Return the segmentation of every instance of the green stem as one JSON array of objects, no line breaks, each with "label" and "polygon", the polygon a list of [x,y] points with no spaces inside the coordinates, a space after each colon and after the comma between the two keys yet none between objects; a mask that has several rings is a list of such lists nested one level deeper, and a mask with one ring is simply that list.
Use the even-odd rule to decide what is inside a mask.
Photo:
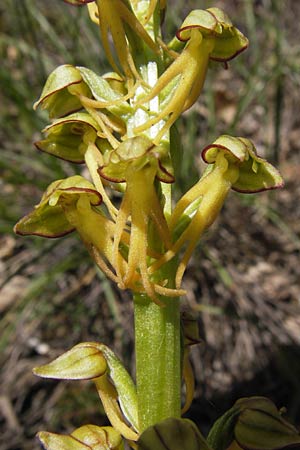
[{"label": "green stem", "polygon": [[164,298],[165,307],[158,306],[144,295],[135,294],[134,298],[136,357],[136,374],[138,401],[139,427],[140,432],[152,425],[168,417],[180,417],[181,402],[180,329],[179,299]]},{"label": "green stem", "polygon": [[[138,402],[139,433],[150,426],[168,417],[180,417],[181,409],[181,363],[180,322],[179,299],[167,298],[160,298],[166,306],[161,308],[144,294],[134,294],[135,336],[136,368],[136,375]],[[146,47],[142,53],[136,56],[135,61],[143,78],[150,86],[154,86],[159,76],[161,60]],[[138,109],[128,124],[127,129],[128,136],[133,135],[133,129],[148,120],[151,116],[142,109]],[[157,7],[153,17],[149,21],[145,28],[155,41],[160,32],[159,8]],[[161,187],[165,199],[164,212],[171,213],[171,186],[162,182]],[[169,266],[164,273],[156,274],[159,279],[168,279],[168,286],[172,286],[174,279],[174,270]],[[143,17],[151,2],[143,1],[137,3],[136,15]],[[158,97],[149,102],[149,111],[158,113],[160,107]],[[147,134],[151,138],[157,134],[162,125],[157,124],[148,130]],[[145,93],[142,86],[137,93],[137,99]]]}]

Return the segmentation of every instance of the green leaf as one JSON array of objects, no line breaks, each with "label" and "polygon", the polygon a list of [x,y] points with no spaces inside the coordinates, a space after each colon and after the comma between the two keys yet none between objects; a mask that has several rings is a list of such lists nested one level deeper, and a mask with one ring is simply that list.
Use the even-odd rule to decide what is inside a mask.
[{"label": "green leaf", "polygon": [[235,405],[229,410],[214,423],[208,435],[207,439],[207,443],[211,446],[213,450],[227,450],[229,446],[233,443],[234,439],[234,429],[240,409]]},{"label": "green leaf", "polygon": [[295,427],[285,420],[275,406],[269,399],[261,397],[254,397],[250,399],[242,399],[237,402],[242,410],[238,417],[234,432],[237,443],[245,450],[277,450],[293,448],[294,449],[300,449],[300,436],[299,432]]},{"label": "green leaf", "polygon": [[256,150],[253,144],[250,140],[240,137],[234,137],[226,135],[222,135],[212,144],[206,147],[202,152],[202,157],[204,161],[210,164],[215,162],[219,152],[224,152],[230,164],[236,164],[239,168],[239,176],[236,182],[231,186],[235,190],[244,193],[253,193],[278,188],[283,186],[283,180],[278,170],[265,160],[257,155]]},{"label": "green leaf", "polygon": [[138,446],[139,450],[211,450],[211,449],[196,426],[192,421],[185,419],[169,418],[155,425],[150,427],[143,432],[138,441]]},{"label": "green leaf", "polygon": [[60,119],[55,120],[52,124],[46,127],[43,131],[47,135],[46,139],[36,142],[35,144],[38,149],[44,152],[48,153],[64,160],[76,163],[84,163],[84,151],[81,151],[80,147],[88,138],[90,135],[90,141],[94,142],[96,139],[96,135],[98,128],[96,121],[87,113],[79,112]]},{"label": "green leaf", "polygon": [[297,429],[284,419],[273,403],[268,399],[264,397],[252,397],[239,399],[230,410],[215,422],[208,436],[207,441],[214,450],[224,450],[229,449],[231,444],[237,443],[239,447],[245,450],[280,450],[292,448],[296,448],[300,449],[300,435]]},{"label": "green leaf", "polygon": [[34,109],[40,107],[49,111],[49,118],[58,118],[79,110],[83,108],[77,95],[91,96],[90,90],[87,85],[83,82],[80,71],[72,65],[66,64],[58,67],[49,75],[41,95],[37,102],[34,105]]}]

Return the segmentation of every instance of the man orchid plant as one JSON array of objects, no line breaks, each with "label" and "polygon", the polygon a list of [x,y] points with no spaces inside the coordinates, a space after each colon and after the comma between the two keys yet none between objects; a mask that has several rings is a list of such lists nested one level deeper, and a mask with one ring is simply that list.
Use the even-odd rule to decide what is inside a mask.
[{"label": "man orchid plant", "polygon": [[[224,11],[214,7],[190,12],[171,41],[167,43],[162,40],[161,27],[167,8],[167,0],[65,0],[68,4],[87,7],[91,20],[99,27],[103,48],[113,72],[100,75],[87,68],[64,64],[50,74],[40,97],[33,107],[48,110],[51,123],[43,131],[46,137],[35,144],[39,150],[75,164],[85,164],[89,174],[87,178],[77,175],[52,182],[36,207],[15,225],[16,234],[56,238],[77,231],[95,263],[121,290],[130,290],[133,296],[135,324],[136,383],[114,353],[104,343],[92,342],[80,343],[50,363],[33,370],[39,377],[74,380],[90,380],[94,383],[111,426],[84,425],[66,436],[42,431],[38,437],[46,450],[119,450],[124,448],[124,442],[135,450],[192,450],[275,449],[300,448],[300,435],[267,398],[259,397],[241,399],[215,423],[206,440],[194,423],[181,417],[192,403],[194,383],[192,368],[188,358],[189,346],[199,342],[197,324],[180,313],[180,296],[184,295],[182,280],[188,263],[203,233],[213,224],[231,188],[247,194],[281,187],[284,183],[278,171],[258,155],[252,142],[245,138],[222,135],[202,151],[202,158],[208,165],[198,182],[174,204],[172,188],[176,181],[174,174],[180,171],[181,148],[175,121],[196,102],[202,90],[210,60],[226,63],[247,48],[248,40],[233,24]],[[182,379],[186,386],[186,397],[183,407],[181,403]]]}]

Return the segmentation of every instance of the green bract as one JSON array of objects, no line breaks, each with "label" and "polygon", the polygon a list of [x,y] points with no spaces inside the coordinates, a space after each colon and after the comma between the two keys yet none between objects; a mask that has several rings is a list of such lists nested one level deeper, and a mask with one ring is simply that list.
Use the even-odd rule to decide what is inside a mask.
[{"label": "green bract", "polygon": [[95,120],[88,113],[78,112],[63,118],[58,119],[44,129],[43,131],[46,135],[46,139],[39,141],[35,143],[36,147],[40,150],[65,160],[76,163],[84,163],[84,150],[81,152],[81,146],[88,135],[93,143],[96,139],[96,134],[99,128]]},{"label": "green bract", "polygon": [[202,152],[202,156],[205,162],[210,163],[214,163],[219,152],[223,152],[230,163],[237,165],[239,169],[239,176],[236,182],[231,186],[235,191],[246,193],[253,193],[278,188],[283,186],[283,180],[277,169],[265,160],[257,155],[255,147],[250,140],[239,137],[234,137],[226,135],[222,135],[212,144],[206,147]]},{"label": "green bract", "polygon": [[130,376],[120,361],[112,351],[106,346],[102,344],[94,342],[86,342],[77,345],[48,364],[34,369],[34,373],[41,377],[47,378],[77,380],[87,380],[92,379],[95,383],[100,397],[103,403],[104,408],[113,425],[123,434],[123,429],[135,438],[136,433],[123,424],[118,416],[118,409],[117,400],[126,419],[137,431],[138,427],[137,406],[137,396],[135,386]]},{"label": "green bract", "polygon": [[16,224],[14,229],[17,234],[26,235],[36,235],[51,238],[55,238],[69,233],[74,230],[74,226],[70,224],[65,215],[64,208],[70,209],[75,206],[80,196],[85,196],[91,205],[99,205],[102,200],[101,195],[97,192],[92,184],[79,175],[76,175],[63,180],[58,180],[50,184],[43,196],[40,203],[36,206],[34,210],[24,217]]},{"label": "green bract", "polygon": [[80,72],[76,67],[66,64],[68,65],[62,65],[56,68],[49,76],[39,99],[34,105],[34,110],[38,107],[48,110],[50,118],[58,118],[79,110],[83,108],[77,95],[84,95],[90,97],[91,95],[89,87],[83,82]]},{"label": "green bract", "polygon": [[111,87],[109,83],[105,78],[98,75],[91,70],[83,67],[78,67],[83,79],[90,89],[95,99],[101,102],[114,103],[105,108],[113,114],[122,118],[127,117],[129,113],[133,110],[129,103],[122,99],[121,95]]}]

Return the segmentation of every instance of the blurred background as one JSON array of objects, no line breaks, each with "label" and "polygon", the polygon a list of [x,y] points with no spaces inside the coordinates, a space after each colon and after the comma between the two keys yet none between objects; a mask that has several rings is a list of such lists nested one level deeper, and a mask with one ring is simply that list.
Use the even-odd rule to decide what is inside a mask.
[{"label": "blurred background", "polygon": [[[178,124],[184,147],[182,174],[178,182],[178,196],[197,180],[203,168],[199,152],[220,134],[228,133],[253,139],[261,155],[279,167],[285,181],[284,189],[252,196],[231,193],[216,224],[205,236],[187,271],[184,284],[188,294],[184,302],[196,312],[203,342],[192,350],[192,359],[197,381],[195,401],[187,416],[198,423],[203,433],[207,433],[211,423],[241,396],[264,395],[273,399],[278,407],[286,407],[290,418],[299,428],[300,424],[300,263],[299,259],[300,241],[300,49],[299,42],[300,2],[275,0],[231,0],[225,1],[169,0],[164,31],[166,40],[170,39],[190,9],[218,6],[226,10],[236,25],[250,40],[250,48],[225,68],[220,64],[211,65],[202,97]],[[0,143],[1,147],[0,248],[0,346],[1,350],[0,415],[0,450],[35,450],[41,448],[34,436],[39,429],[65,433],[85,423],[104,424],[106,420],[92,383],[47,381],[33,377],[31,369],[52,359],[80,341],[100,341],[112,347],[133,373],[133,321],[131,301],[127,293],[121,293],[95,268],[83,246],[75,235],[56,240],[14,236],[12,229],[14,224],[38,202],[45,187],[54,180],[78,173],[83,169],[38,152],[32,144],[41,137],[40,131],[47,123],[47,114],[32,111],[32,104],[39,96],[48,74],[59,64],[66,63],[86,66],[100,73],[107,71],[96,26],[90,23],[85,8],[73,8],[60,0],[2,0],[0,6]]]}]

